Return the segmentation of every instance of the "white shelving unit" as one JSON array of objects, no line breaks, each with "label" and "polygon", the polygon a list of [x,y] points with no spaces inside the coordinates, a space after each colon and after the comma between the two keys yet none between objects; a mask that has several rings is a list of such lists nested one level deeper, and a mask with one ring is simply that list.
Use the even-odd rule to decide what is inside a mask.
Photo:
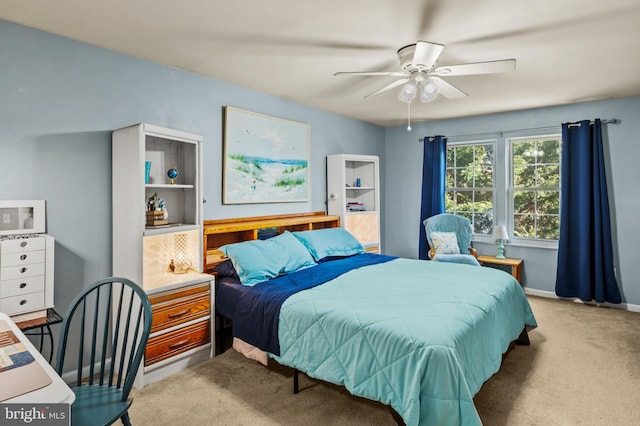
[{"label": "white shelving unit", "polygon": [[[213,326],[214,284],[212,275],[202,273],[202,203],[202,136],[142,123],[114,131],[112,139],[113,271],[113,275],[128,278],[142,287],[148,294],[153,306],[154,323],[143,362],[136,379],[135,386],[140,387],[208,358],[214,355]],[[147,201],[155,194],[165,200],[169,225],[161,227],[146,227]],[[145,183],[145,161],[152,161],[149,182]],[[167,174],[169,168],[178,169],[178,175],[172,183]]]},{"label": "white shelving unit", "polygon": [[379,161],[378,156],[345,154],[327,155],[327,203],[328,214],[340,216],[342,226],[354,235],[363,245],[368,252],[382,253],[380,238],[380,203],[379,180]]}]

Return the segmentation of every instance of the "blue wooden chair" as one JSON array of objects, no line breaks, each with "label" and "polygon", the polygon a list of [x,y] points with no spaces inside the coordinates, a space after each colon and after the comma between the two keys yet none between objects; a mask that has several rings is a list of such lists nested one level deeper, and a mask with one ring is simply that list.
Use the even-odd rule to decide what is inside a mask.
[{"label": "blue wooden chair", "polygon": [[132,402],[129,395],[149,337],[152,318],[151,306],[147,295],[139,286],[124,278],[110,277],[94,283],[75,297],[65,313],[58,345],[56,361],[56,371],[62,375],[66,360],[68,365],[75,365],[75,383],[70,385],[76,396],[71,408],[71,424],[77,426],[92,425],[110,425],[120,418],[125,425],[131,425],[128,410]]}]

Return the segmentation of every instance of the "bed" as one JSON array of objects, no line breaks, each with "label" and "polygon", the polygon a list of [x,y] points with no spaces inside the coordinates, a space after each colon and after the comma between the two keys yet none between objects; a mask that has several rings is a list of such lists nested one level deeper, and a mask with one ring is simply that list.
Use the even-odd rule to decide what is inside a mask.
[{"label": "bed", "polygon": [[[231,260],[216,265],[216,312],[233,322],[234,348],[263,363],[270,359],[304,372],[311,377],[345,386],[352,394],[379,401],[392,407],[407,425],[467,425],[482,424],[472,400],[485,381],[498,371],[504,355],[515,340],[527,341],[526,330],[536,326],[536,321],[520,285],[511,275],[499,270],[467,265],[407,259],[367,253],[341,228],[327,228],[322,230],[284,231],[268,241],[227,244],[219,249]],[[268,262],[278,263],[267,280],[259,274],[247,277],[247,273],[271,253],[279,253]]]}]

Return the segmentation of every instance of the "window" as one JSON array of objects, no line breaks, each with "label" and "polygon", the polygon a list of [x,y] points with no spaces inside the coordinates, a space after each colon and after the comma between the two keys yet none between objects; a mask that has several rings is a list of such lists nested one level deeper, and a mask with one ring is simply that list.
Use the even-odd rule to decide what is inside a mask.
[{"label": "window", "polygon": [[559,240],[560,208],[560,171],[561,135],[546,136],[509,139],[511,168],[510,185],[512,196],[512,207],[511,211],[512,231],[514,237],[539,240]]},{"label": "window", "polygon": [[475,234],[491,235],[494,227],[493,205],[494,201],[494,162],[495,142],[477,142],[471,144],[467,143],[448,146],[446,162],[447,168],[445,202],[445,212],[462,216],[471,220]]}]

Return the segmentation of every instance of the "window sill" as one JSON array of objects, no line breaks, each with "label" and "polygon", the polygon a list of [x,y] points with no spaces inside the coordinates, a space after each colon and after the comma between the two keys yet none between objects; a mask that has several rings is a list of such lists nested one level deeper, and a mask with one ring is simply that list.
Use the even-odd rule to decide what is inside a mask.
[{"label": "window sill", "polygon": [[[505,248],[512,247],[523,247],[538,248],[556,250],[558,249],[558,241],[552,240],[554,241],[545,240],[547,241],[542,241],[519,239],[513,239],[508,242],[504,244]],[[486,244],[490,244],[495,245],[496,241],[490,237],[480,237],[474,236],[472,239],[472,243]]]}]

